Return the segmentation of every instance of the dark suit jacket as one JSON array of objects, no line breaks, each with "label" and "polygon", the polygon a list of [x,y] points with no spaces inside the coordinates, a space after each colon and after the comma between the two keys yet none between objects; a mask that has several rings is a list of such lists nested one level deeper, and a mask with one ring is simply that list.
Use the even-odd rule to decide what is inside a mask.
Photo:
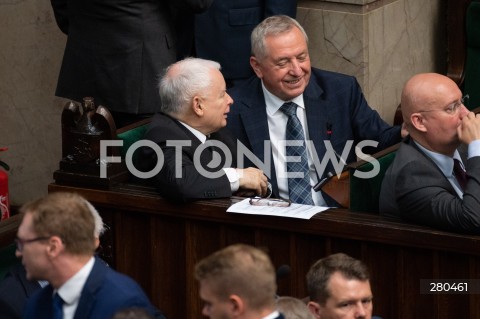
[{"label": "dark suit jacket", "polygon": [[[109,319],[119,310],[132,307],[144,308],[157,318],[164,318],[163,314],[159,313],[151,303],[143,291],[136,282],[130,278],[111,269],[102,261],[97,258],[93,268],[84,286],[74,318],[77,319],[94,318],[99,319]],[[30,296],[24,315],[24,319],[48,319],[52,318],[52,300],[53,288],[49,285]]]},{"label": "dark suit jacket", "polygon": [[[164,162],[162,169],[152,180],[152,181],[162,195],[167,199],[178,202],[184,202],[196,199],[230,197],[232,194],[229,180],[225,174],[214,178],[203,176],[197,169],[194,164],[194,153],[201,144],[200,140],[183,125],[181,123],[167,115],[158,113],[153,118],[149,128],[145,134],[144,139],[152,141],[159,145],[163,152]],[[138,166],[141,171],[150,171],[156,164],[158,160],[157,156],[153,149],[148,147],[139,149]],[[232,153],[232,165],[227,167],[235,167],[235,162],[236,154],[233,148],[233,140],[222,131],[211,134],[210,139],[219,141],[225,144]],[[181,162],[176,161],[175,147],[167,146],[165,142],[175,140],[191,141],[191,146],[182,147]],[[213,160],[211,148],[207,148],[201,152],[200,161],[204,169],[209,170],[207,164]],[[182,178],[175,178],[176,167],[181,165],[182,171]],[[212,170],[222,172],[221,168],[216,167]],[[220,151],[216,154],[223,155],[223,152]],[[220,158],[224,164],[225,157]]]},{"label": "dark suit jacket", "polygon": [[[342,154],[348,140],[352,140],[354,145],[363,140],[374,140],[380,142],[375,152],[401,141],[400,127],[392,127],[382,120],[376,111],[372,110],[368,105],[358,83],[354,77],[312,68],[311,78],[303,94],[310,140],[312,140],[319,158],[321,161],[326,151],[324,140],[330,140],[333,147],[338,154]],[[228,119],[227,126],[236,138],[254,153],[264,163],[264,141],[270,140],[265,101],[260,80],[255,75],[243,85],[232,89],[228,91],[234,101]],[[278,197],[278,190],[272,158],[271,163],[271,181],[274,195]],[[324,172],[316,172],[320,179],[325,177],[328,172],[334,173],[333,165],[329,161]],[[347,157],[347,163],[356,161],[353,145]],[[323,194],[328,205],[336,205],[327,195]],[[331,134],[327,134],[328,127],[332,130]],[[247,161],[247,165],[252,164]]]},{"label": "dark suit jacket", "polygon": [[459,198],[452,185],[433,161],[415,145],[411,139],[407,138],[401,145],[392,164],[387,170],[382,185],[379,203],[379,207],[381,215],[392,215],[416,223],[430,226],[441,229],[466,233],[480,234],[480,157],[470,158],[466,163],[466,167],[468,178],[467,186],[464,192],[463,199]]},{"label": "dark suit jacket", "polygon": [[101,104],[114,111],[136,114],[143,113],[153,113],[159,110],[160,100],[157,88],[159,73],[167,66],[175,61],[175,48],[170,9],[168,1],[130,0],[91,0],[87,1],[71,0],[51,0],[52,5],[58,26],[68,37],[55,95],[79,101],[86,96],[94,97],[97,105]]},{"label": "dark suit jacket", "polygon": [[30,281],[26,279],[26,273],[24,267],[20,262],[9,270],[0,284],[0,317],[3,319],[17,319],[22,318],[23,310],[27,300],[34,292],[41,289],[40,284],[36,281]]},{"label": "dark suit jacket", "polygon": [[251,50],[250,36],[253,29],[262,21],[267,17],[274,15],[281,14],[287,15],[295,18],[296,14],[297,0],[215,0],[208,10],[201,14],[197,14],[195,18],[195,48],[197,57],[213,60],[219,62],[222,67],[222,72],[226,80],[245,79],[254,74],[250,66],[249,61]]}]

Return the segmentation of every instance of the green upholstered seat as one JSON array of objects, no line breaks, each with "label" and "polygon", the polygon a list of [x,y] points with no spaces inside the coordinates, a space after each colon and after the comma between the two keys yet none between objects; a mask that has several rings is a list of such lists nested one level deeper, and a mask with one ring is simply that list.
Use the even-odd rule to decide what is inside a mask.
[{"label": "green upholstered seat", "polygon": [[465,74],[463,90],[464,94],[468,94],[470,97],[468,105],[465,105],[471,110],[480,106],[480,0],[471,2],[467,10],[466,17],[466,24],[467,52],[465,70]]},{"label": "green upholstered seat", "polygon": [[15,256],[15,252],[16,248],[15,244],[13,244],[0,248],[0,280],[4,278],[5,275],[9,268],[16,264],[20,263],[20,259],[19,259]]},{"label": "green upholstered seat", "polygon": [[[382,182],[386,171],[395,158],[395,152],[391,152],[376,159],[380,164],[380,172],[375,177],[366,179],[359,178],[354,176],[352,171],[350,175],[350,210],[362,212],[372,212],[379,213],[379,196]],[[363,172],[367,172],[373,170],[373,164],[368,162],[356,168],[356,169]]]},{"label": "green upholstered seat", "polygon": [[122,158],[125,158],[126,153],[130,146],[137,141],[143,139],[143,137],[148,127],[148,124],[144,124],[139,126],[138,126],[118,134],[116,135],[119,139],[123,140],[123,145],[121,153]]}]

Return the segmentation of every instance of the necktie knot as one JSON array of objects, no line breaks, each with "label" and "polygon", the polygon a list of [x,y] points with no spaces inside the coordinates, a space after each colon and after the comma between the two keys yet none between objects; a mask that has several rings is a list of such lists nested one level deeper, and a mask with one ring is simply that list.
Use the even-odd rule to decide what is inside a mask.
[{"label": "necktie knot", "polygon": [[454,175],[457,180],[457,181],[462,189],[464,191],[467,184],[467,176],[465,171],[462,166],[461,162],[457,159],[454,159],[454,163],[453,170]]},{"label": "necktie knot", "polygon": [[286,102],[281,106],[280,110],[288,116],[290,117],[296,115],[297,105],[293,102]]}]

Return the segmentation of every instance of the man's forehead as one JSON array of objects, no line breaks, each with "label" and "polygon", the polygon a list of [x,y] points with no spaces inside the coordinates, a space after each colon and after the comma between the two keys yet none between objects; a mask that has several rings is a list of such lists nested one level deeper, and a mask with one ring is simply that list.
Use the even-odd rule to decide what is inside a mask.
[{"label": "man's forehead", "polygon": [[26,212],[18,229],[18,233],[23,232],[33,232],[32,221],[33,223],[32,214],[28,212]]},{"label": "man's forehead", "polygon": [[363,295],[366,294],[371,294],[370,282],[367,280],[363,281],[355,278],[347,278],[339,272],[335,272],[331,277],[329,281],[328,286],[330,293],[332,297],[340,297],[350,295],[356,295],[360,293]]}]

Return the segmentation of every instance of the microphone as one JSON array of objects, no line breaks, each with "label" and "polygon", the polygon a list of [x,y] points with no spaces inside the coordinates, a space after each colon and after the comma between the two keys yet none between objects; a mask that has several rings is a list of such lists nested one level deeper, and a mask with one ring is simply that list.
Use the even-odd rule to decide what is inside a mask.
[{"label": "microphone", "polygon": [[[285,264],[283,264],[277,268],[276,275],[276,280],[278,283],[279,279],[281,279],[286,277],[290,274],[291,270],[290,266]],[[276,300],[279,296],[280,297],[278,290],[276,294],[275,295]]]},{"label": "microphone", "polygon": [[276,278],[277,282],[278,280],[286,277],[291,273],[291,269],[289,265],[288,265],[285,264],[278,267],[276,273]]}]

